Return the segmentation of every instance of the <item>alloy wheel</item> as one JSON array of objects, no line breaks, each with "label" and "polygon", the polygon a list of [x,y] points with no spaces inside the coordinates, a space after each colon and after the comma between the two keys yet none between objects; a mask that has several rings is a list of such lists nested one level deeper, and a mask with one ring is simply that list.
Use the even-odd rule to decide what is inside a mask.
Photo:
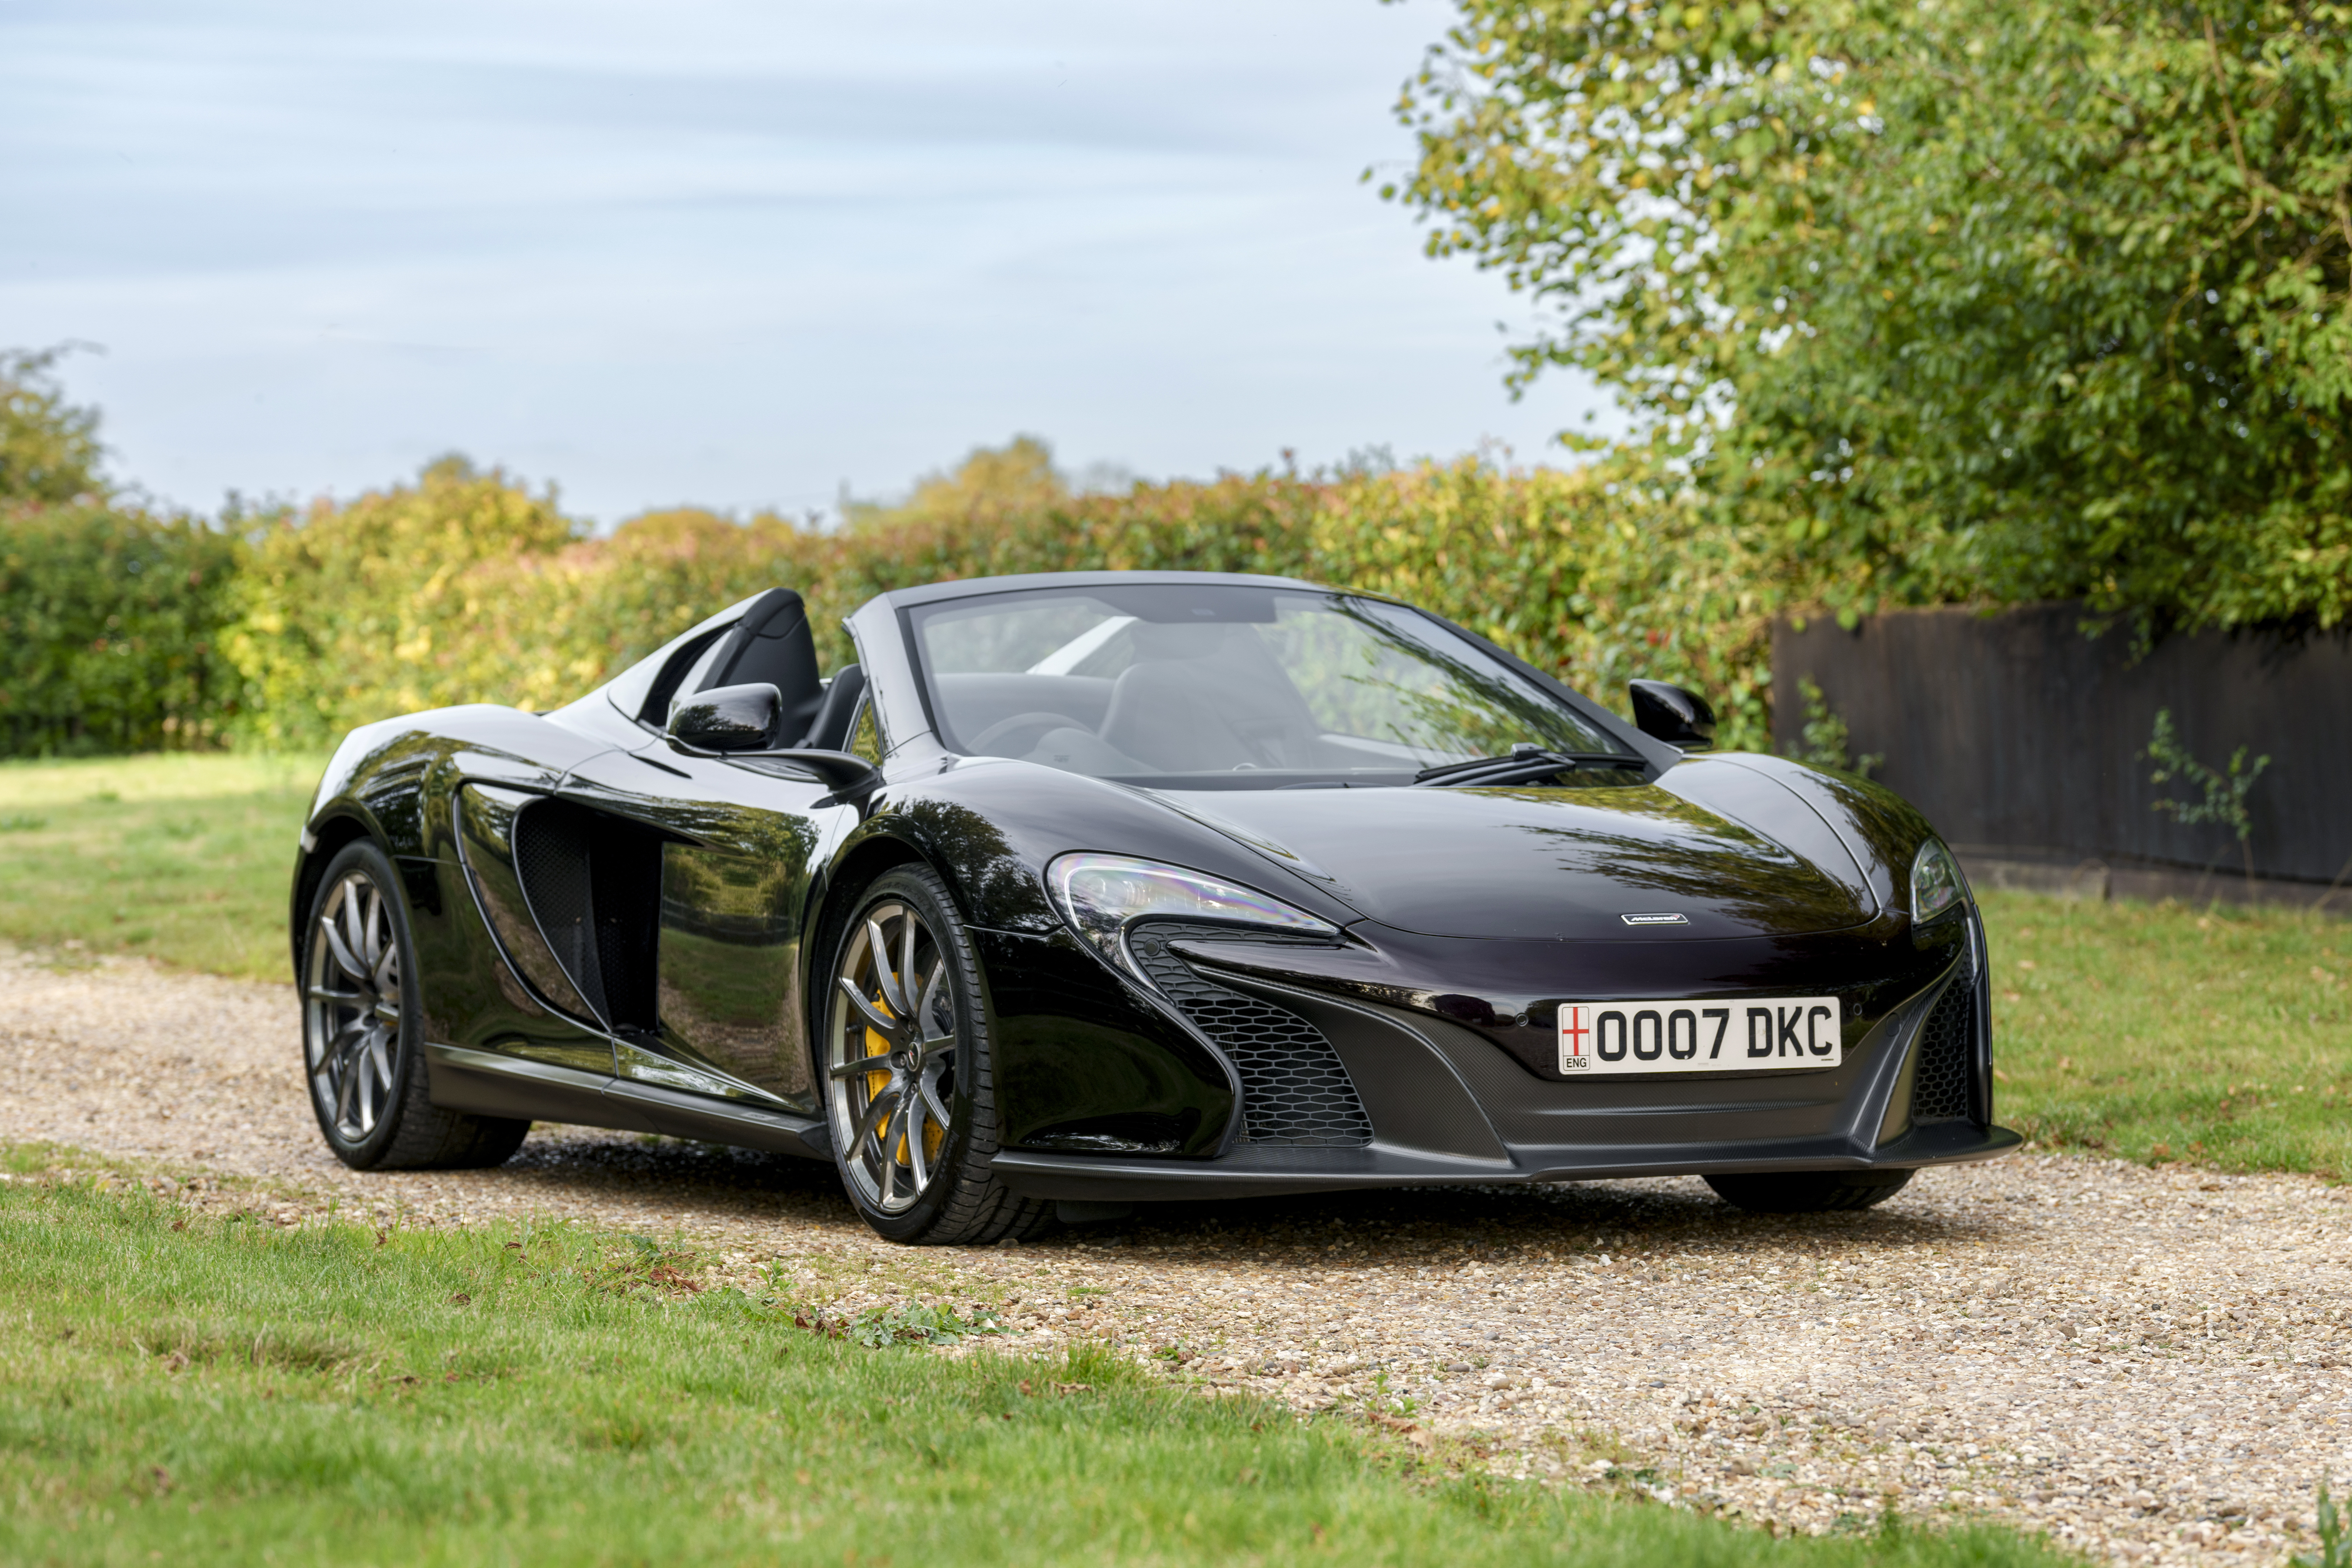
[{"label": "alloy wheel", "polygon": [[912,1206],[935,1177],[954,1121],[955,1065],[960,1043],[947,957],[914,908],[891,900],[870,907],[846,945],[838,969],[824,1062],[829,1123],[845,1173],[866,1205],[884,1215],[901,1214]]},{"label": "alloy wheel", "polygon": [[345,873],[319,908],[318,930],[310,944],[305,975],[306,1056],[312,1093],[337,1137],[353,1144],[368,1139],[390,1107],[401,1018],[400,949],[384,892],[364,870]]}]

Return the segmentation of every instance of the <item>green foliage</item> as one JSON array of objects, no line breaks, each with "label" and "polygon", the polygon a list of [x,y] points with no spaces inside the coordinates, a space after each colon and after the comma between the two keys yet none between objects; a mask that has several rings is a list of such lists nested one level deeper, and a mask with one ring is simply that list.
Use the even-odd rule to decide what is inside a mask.
[{"label": "green foliage", "polygon": [[2252,825],[2244,800],[2271,760],[2265,753],[2246,765],[2247,747],[2238,747],[2223,772],[2199,762],[2179,740],[2168,709],[2158,709],[2145,759],[2156,764],[2149,782],[2163,786],[2177,778],[2198,786],[2202,797],[2192,801],[2163,796],[2153,803],[2153,809],[2185,826],[2214,825],[2228,828],[2239,841],[2250,882],[2253,877],[2249,842]]},{"label": "green foliage", "polygon": [[1857,759],[1849,752],[1850,730],[1845,721],[1829,704],[1821,688],[1809,677],[1801,677],[1798,685],[1804,718],[1799,744],[1784,749],[1787,755],[1809,766],[1848,772],[1865,779],[1883,763],[1885,754],[1866,754]]},{"label": "green foliage", "polygon": [[919,487],[915,501],[822,533],[766,515],[740,523],[696,510],[651,513],[589,540],[503,473],[431,469],[417,485],[272,521],[254,548],[242,619],[227,641],[248,684],[239,735],[276,744],[322,744],[351,724],[430,706],[480,700],[543,710],[577,697],[715,609],[775,584],[803,592],[827,665],[851,657],[838,621],[875,594],[934,581],[1016,573],[1102,569],[1171,569],[1269,573],[1394,594],[1441,611],[1606,700],[1620,701],[1625,679],[1652,675],[1707,689],[1724,716],[1727,744],[1760,746],[1766,738],[1770,568],[1632,458],[1580,469],[1501,472],[1473,461],[1322,476],[1273,473],[1136,486],[1121,495],[1072,495],[1054,479],[1042,447],[1024,438]]},{"label": "green foliage", "polygon": [[54,348],[44,351],[0,351],[0,512],[14,505],[68,503],[103,499],[107,489],[98,471],[102,450],[97,438],[98,416],[94,410],[68,404],[49,372],[66,350]]},{"label": "green foliage", "polygon": [[2316,1530],[2322,1548],[2316,1557],[2298,1554],[2293,1561],[2300,1568],[2352,1568],[2352,1550],[2348,1550],[2339,1510],[2330,1495],[2325,1479],[2319,1483],[2317,1497]]},{"label": "green foliage", "polygon": [[212,742],[234,711],[238,681],[217,645],[232,609],[239,546],[235,539],[193,521],[83,501],[0,514],[0,755],[52,755],[195,746]]},{"label": "green foliage", "polygon": [[[229,742],[265,748],[320,749],[359,722],[452,703],[489,700],[542,711],[579,696],[717,608],[776,584],[808,597],[823,658],[835,666],[851,657],[839,620],[877,593],[943,579],[1072,569],[1166,569],[1266,573],[1391,594],[1438,610],[1609,702],[1637,675],[1675,680],[1709,693],[1728,746],[1763,746],[1769,732],[1769,625],[1791,580],[1778,561],[1712,522],[1684,485],[1638,455],[1619,455],[1575,470],[1499,470],[1474,460],[1134,485],[1121,494],[1074,493],[1041,444],[1025,437],[924,481],[904,507],[860,510],[849,525],[826,533],[765,514],[741,522],[695,509],[646,513],[597,540],[511,476],[445,458],[406,483],[341,503],[228,518],[229,531],[81,507],[27,511],[6,536],[1,616],[35,632],[6,653],[19,677],[0,691],[0,746],[19,753]],[[170,571],[127,564],[131,541],[174,549]]]},{"label": "green foliage", "polygon": [[273,746],[321,745],[355,721],[354,713],[413,710],[481,698],[481,653],[458,632],[492,613],[480,595],[489,583],[474,567],[527,560],[561,571],[560,552],[580,531],[557,510],[553,495],[534,496],[498,469],[481,473],[460,457],[429,464],[415,484],[367,494],[339,508],[321,501],[302,519],[282,514],[259,520],[241,582],[241,614],[224,641],[246,687],[238,736]]},{"label": "green foliage", "polygon": [[954,471],[924,475],[905,502],[895,506],[849,500],[843,509],[852,524],[887,526],[917,521],[958,519],[1003,521],[1066,501],[1072,493],[1068,482],[1055,465],[1050,446],[1039,437],[1017,435],[1003,448],[976,447]]},{"label": "green foliage", "polygon": [[2196,625],[2304,616],[2332,625],[2352,610],[2352,221],[2343,196],[2352,172],[2352,59],[2345,6],[2322,0],[2221,0],[2200,6],[2114,8],[2087,0],[1801,0],[1774,7],[1605,0],[1461,0],[1462,14],[1400,106],[1422,136],[1419,167],[1390,193],[1436,221],[1429,249],[1475,256],[1547,307],[1546,325],[1516,351],[1519,383],[1550,364],[1576,365],[1613,384],[1703,482],[1727,524],[1772,537],[1808,592],[1849,610],[1904,600],[2070,597]]}]

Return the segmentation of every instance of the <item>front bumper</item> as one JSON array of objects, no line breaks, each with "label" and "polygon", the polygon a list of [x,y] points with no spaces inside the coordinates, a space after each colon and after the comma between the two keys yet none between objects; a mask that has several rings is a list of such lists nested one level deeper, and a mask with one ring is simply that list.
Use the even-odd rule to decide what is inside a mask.
[{"label": "front bumper", "polygon": [[[1965,937],[1922,951],[1909,942],[1847,943],[1843,963],[1822,965],[1822,952],[1793,956],[1808,975],[1843,968],[1867,992],[1866,1023],[1837,1068],[1816,1072],[1568,1080],[1530,1068],[1543,1007],[1422,994],[1417,989],[1365,984],[1345,969],[1363,965],[1362,949],[1341,954],[1184,942],[1178,949],[1202,978],[1297,1016],[1329,1042],[1360,1099],[1371,1131],[1355,1147],[1297,1147],[1236,1136],[1212,1157],[1105,1155],[1009,1146],[994,1156],[994,1171],[1013,1191],[1045,1199],[1123,1201],[1256,1195],[1385,1186],[1538,1182],[1833,1169],[1909,1168],[1995,1158],[2022,1140],[1991,1122],[1989,1027],[1981,935],[1971,927]],[[1417,956],[1382,932],[1382,963],[1420,966]],[[1974,1087],[1955,1094],[1957,1074]]]}]

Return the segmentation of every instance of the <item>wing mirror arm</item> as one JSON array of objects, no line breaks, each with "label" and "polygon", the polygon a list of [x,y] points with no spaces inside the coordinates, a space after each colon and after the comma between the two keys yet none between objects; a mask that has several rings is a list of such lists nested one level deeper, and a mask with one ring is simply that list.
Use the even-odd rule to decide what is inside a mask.
[{"label": "wing mirror arm", "polygon": [[816,805],[855,804],[861,805],[882,786],[881,772],[864,759],[848,752],[820,749],[794,748],[763,751],[751,754],[765,759],[793,763],[815,773],[831,792]]}]

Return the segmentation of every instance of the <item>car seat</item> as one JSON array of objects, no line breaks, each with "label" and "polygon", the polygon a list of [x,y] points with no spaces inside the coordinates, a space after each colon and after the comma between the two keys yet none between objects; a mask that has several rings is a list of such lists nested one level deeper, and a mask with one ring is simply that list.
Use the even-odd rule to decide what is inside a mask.
[{"label": "car seat", "polygon": [[859,700],[867,686],[861,666],[852,663],[835,673],[826,687],[823,702],[800,745],[809,748],[837,751],[844,749],[850,736],[850,726]]},{"label": "car seat", "polygon": [[1144,625],[1133,628],[1137,660],[1116,679],[1099,738],[1126,754],[1169,772],[1200,772],[1253,768],[1293,768],[1315,765],[1319,728],[1297,688],[1248,625]]}]

